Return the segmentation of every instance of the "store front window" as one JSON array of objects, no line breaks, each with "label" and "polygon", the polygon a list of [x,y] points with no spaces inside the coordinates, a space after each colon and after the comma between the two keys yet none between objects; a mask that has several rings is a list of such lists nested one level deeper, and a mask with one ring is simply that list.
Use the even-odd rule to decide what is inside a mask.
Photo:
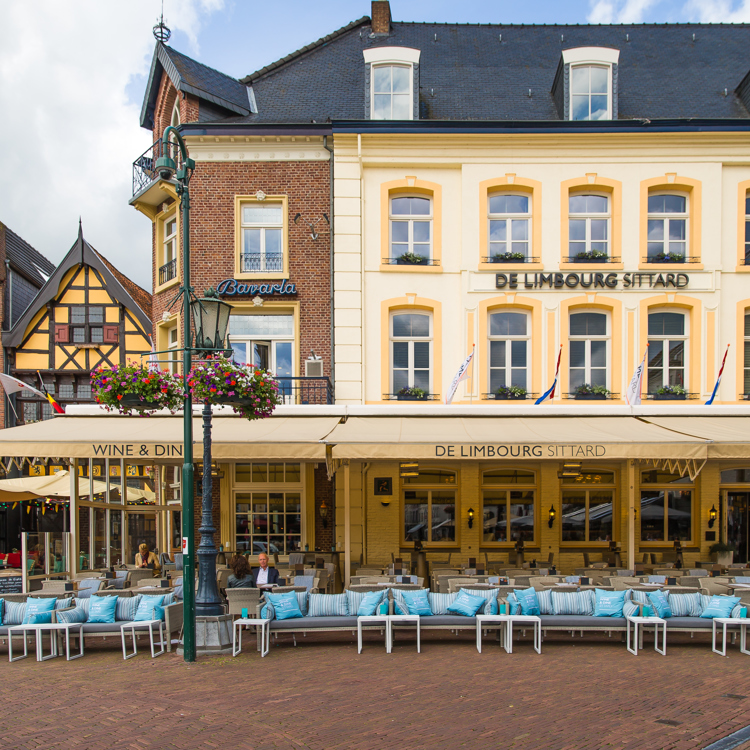
[{"label": "store front window", "polygon": [[439,469],[421,469],[417,477],[404,477],[403,482],[403,533],[405,542],[412,543],[416,541],[428,543],[454,543],[456,539],[456,473]]},{"label": "store front window", "polygon": [[670,543],[676,540],[687,541],[692,540],[692,505],[694,484],[690,478],[654,469],[641,472],[641,501],[640,506],[641,542],[663,542]]},{"label": "store front window", "polygon": [[536,477],[533,471],[505,468],[483,472],[483,510],[482,514],[483,530],[482,540],[484,544],[517,542],[521,541],[532,544],[535,538],[535,513]]},{"label": "store front window", "polygon": [[597,543],[613,541],[613,515],[615,491],[615,475],[614,471],[591,470],[584,467],[578,477],[565,477],[562,481],[562,508],[561,539],[563,543]]}]

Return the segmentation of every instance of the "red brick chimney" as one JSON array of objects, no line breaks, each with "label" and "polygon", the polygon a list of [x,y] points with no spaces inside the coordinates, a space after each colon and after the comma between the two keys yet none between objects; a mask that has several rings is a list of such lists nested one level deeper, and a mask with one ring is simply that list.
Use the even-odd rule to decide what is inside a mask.
[{"label": "red brick chimney", "polygon": [[372,0],[371,7],[371,26],[373,34],[389,34],[390,30],[391,14],[389,0]]}]

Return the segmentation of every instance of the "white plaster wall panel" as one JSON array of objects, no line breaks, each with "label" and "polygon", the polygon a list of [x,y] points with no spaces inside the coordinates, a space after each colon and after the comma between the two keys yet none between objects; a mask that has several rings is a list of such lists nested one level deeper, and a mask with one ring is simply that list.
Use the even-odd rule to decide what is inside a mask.
[{"label": "white plaster wall panel", "polygon": [[360,198],[360,183],[358,179],[334,179],[334,197],[349,197]]},{"label": "white plaster wall panel", "polygon": [[334,276],[334,291],[361,291],[361,275],[356,272],[345,272],[337,271]]}]

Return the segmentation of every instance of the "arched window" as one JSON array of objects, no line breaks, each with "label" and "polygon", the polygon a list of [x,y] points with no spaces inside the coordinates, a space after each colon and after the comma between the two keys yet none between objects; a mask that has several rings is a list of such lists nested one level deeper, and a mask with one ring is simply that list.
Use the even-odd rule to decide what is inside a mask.
[{"label": "arched window", "polygon": [[662,312],[649,312],[648,319],[648,390],[650,394],[684,396],[687,389],[687,328],[686,315],[681,312]]},{"label": "arched window", "polygon": [[489,393],[496,393],[501,389],[506,389],[515,386],[529,391],[530,353],[530,317],[528,313],[515,311],[501,311],[489,313]]},{"label": "arched window", "polygon": [[432,199],[421,196],[399,196],[390,198],[389,224],[390,228],[390,262],[399,265],[429,265],[432,257]]},{"label": "arched window", "polygon": [[678,263],[687,262],[688,254],[688,197],[682,194],[657,193],[648,195],[648,231],[647,261],[651,263],[659,263],[672,262]]},{"label": "arched window", "polygon": [[609,381],[609,319],[607,313],[595,312],[575,312],[570,314],[570,357],[569,380],[570,392],[576,392],[584,385],[608,387]]},{"label": "arched window", "polygon": [[535,514],[536,476],[533,471],[513,468],[502,468],[483,472],[482,480],[482,496],[483,500],[482,513],[482,544],[523,542],[533,544],[535,537]]},{"label": "arched window", "polygon": [[527,261],[530,255],[531,219],[531,196],[524,194],[499,193],[488,197],[488,235],[489,239],[488,262]]},{"label": "arched window", "polygon": [[610,218],[611,212],[609,195],[603,195],[575,193],[569,196],[569,262],[588,262],[593,261],[606,262],[610,255]]},{"label": "arched window", "polygon": [[415,477],[403,477],[403,541],[408,544],[416,541],[430,543],[454,543],[456,539],[456,472],[440,469],[422,468]]},{"label": "arched window", "polygon": [[[391,393],[397,395],[423,397],[431,392],[432,380],[432,316],[425,312],[396,312],[391,315]],[[404,390],[418,389],[419,393],[405,393]]]},{"label": "arched window", "polygon": [[746,310],[744,316],[743,339],[743,389],[742,393],[745,395],[750,395],[750,311]]}]

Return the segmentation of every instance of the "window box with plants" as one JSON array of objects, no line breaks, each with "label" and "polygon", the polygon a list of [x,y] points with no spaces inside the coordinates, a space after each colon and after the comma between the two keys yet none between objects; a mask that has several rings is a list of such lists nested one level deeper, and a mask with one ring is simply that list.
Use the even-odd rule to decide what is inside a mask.
[{"label": "window box with plants", "polygon": [[608,254],[606,252],[597,250],[578,252],[572,259],[575,263],[604,263],[608,262],[609,258]]},{"label": "window box with plants", "polygon": [[496,263],[511,263],[526,262],[526,254],[519,252],[515,252],[507,251],[509,252],[499,253],[491,256],[491,262]]},{"label": "window box with plants", "polygon": [[395,260],[397,265],[424,265],[428,264],[428,258],[424,256],[410,252],[406,252],[401,255],[396,257]]},{"label": "window box with plants", "polygon": [[109,411],[117,411],[122,414],[130,415],[134,413],[141,414],[162,409],[167,409],[174,413],[183,407],[184,392],[181,380],[167,371],[151,370],[143,366],[131,364],[95,370],[91,374],[91,385],[95,401]]},{"label": "window box with plants", "polygon": [[527,390],[523,387],[511,385],[513,386],[500,386],[493,394],[495,400],[525,400],[527,396]]},{"label": "window box with plants", "polygon": [[734,552],[736,551],[734,547],[724,542],[716,542],[709,547],[709,553],[713,562],[723,566],[729,566],[733,561]]},{"label": "window box with plants", "polygon": [[407,387],[399,390],[396,395],[398,401],[407,400],[413,401],[418,400],[427,400],[428,393],[424,390],[418,387],[413,387],[409,388]]},{"label": "window box with plants", "polygon": [[648,262],[655,263],[685,263],[685,257],[683,254],[675,253],[668,253],[660,252],[650,257]]},{"label": "window box with plants", "polygon": [[687,397],[687,393],[684,387],[677,385],[665,385],[657,390],[653,395],[654,400],[685,400]]},{"label": "window box with plants", "polygon": [[575,400],[606,400],[611,393],[611,391],[604,386],[600,385],[593,385],[584,383],[576,388],[574,392],[574,396]]}]

